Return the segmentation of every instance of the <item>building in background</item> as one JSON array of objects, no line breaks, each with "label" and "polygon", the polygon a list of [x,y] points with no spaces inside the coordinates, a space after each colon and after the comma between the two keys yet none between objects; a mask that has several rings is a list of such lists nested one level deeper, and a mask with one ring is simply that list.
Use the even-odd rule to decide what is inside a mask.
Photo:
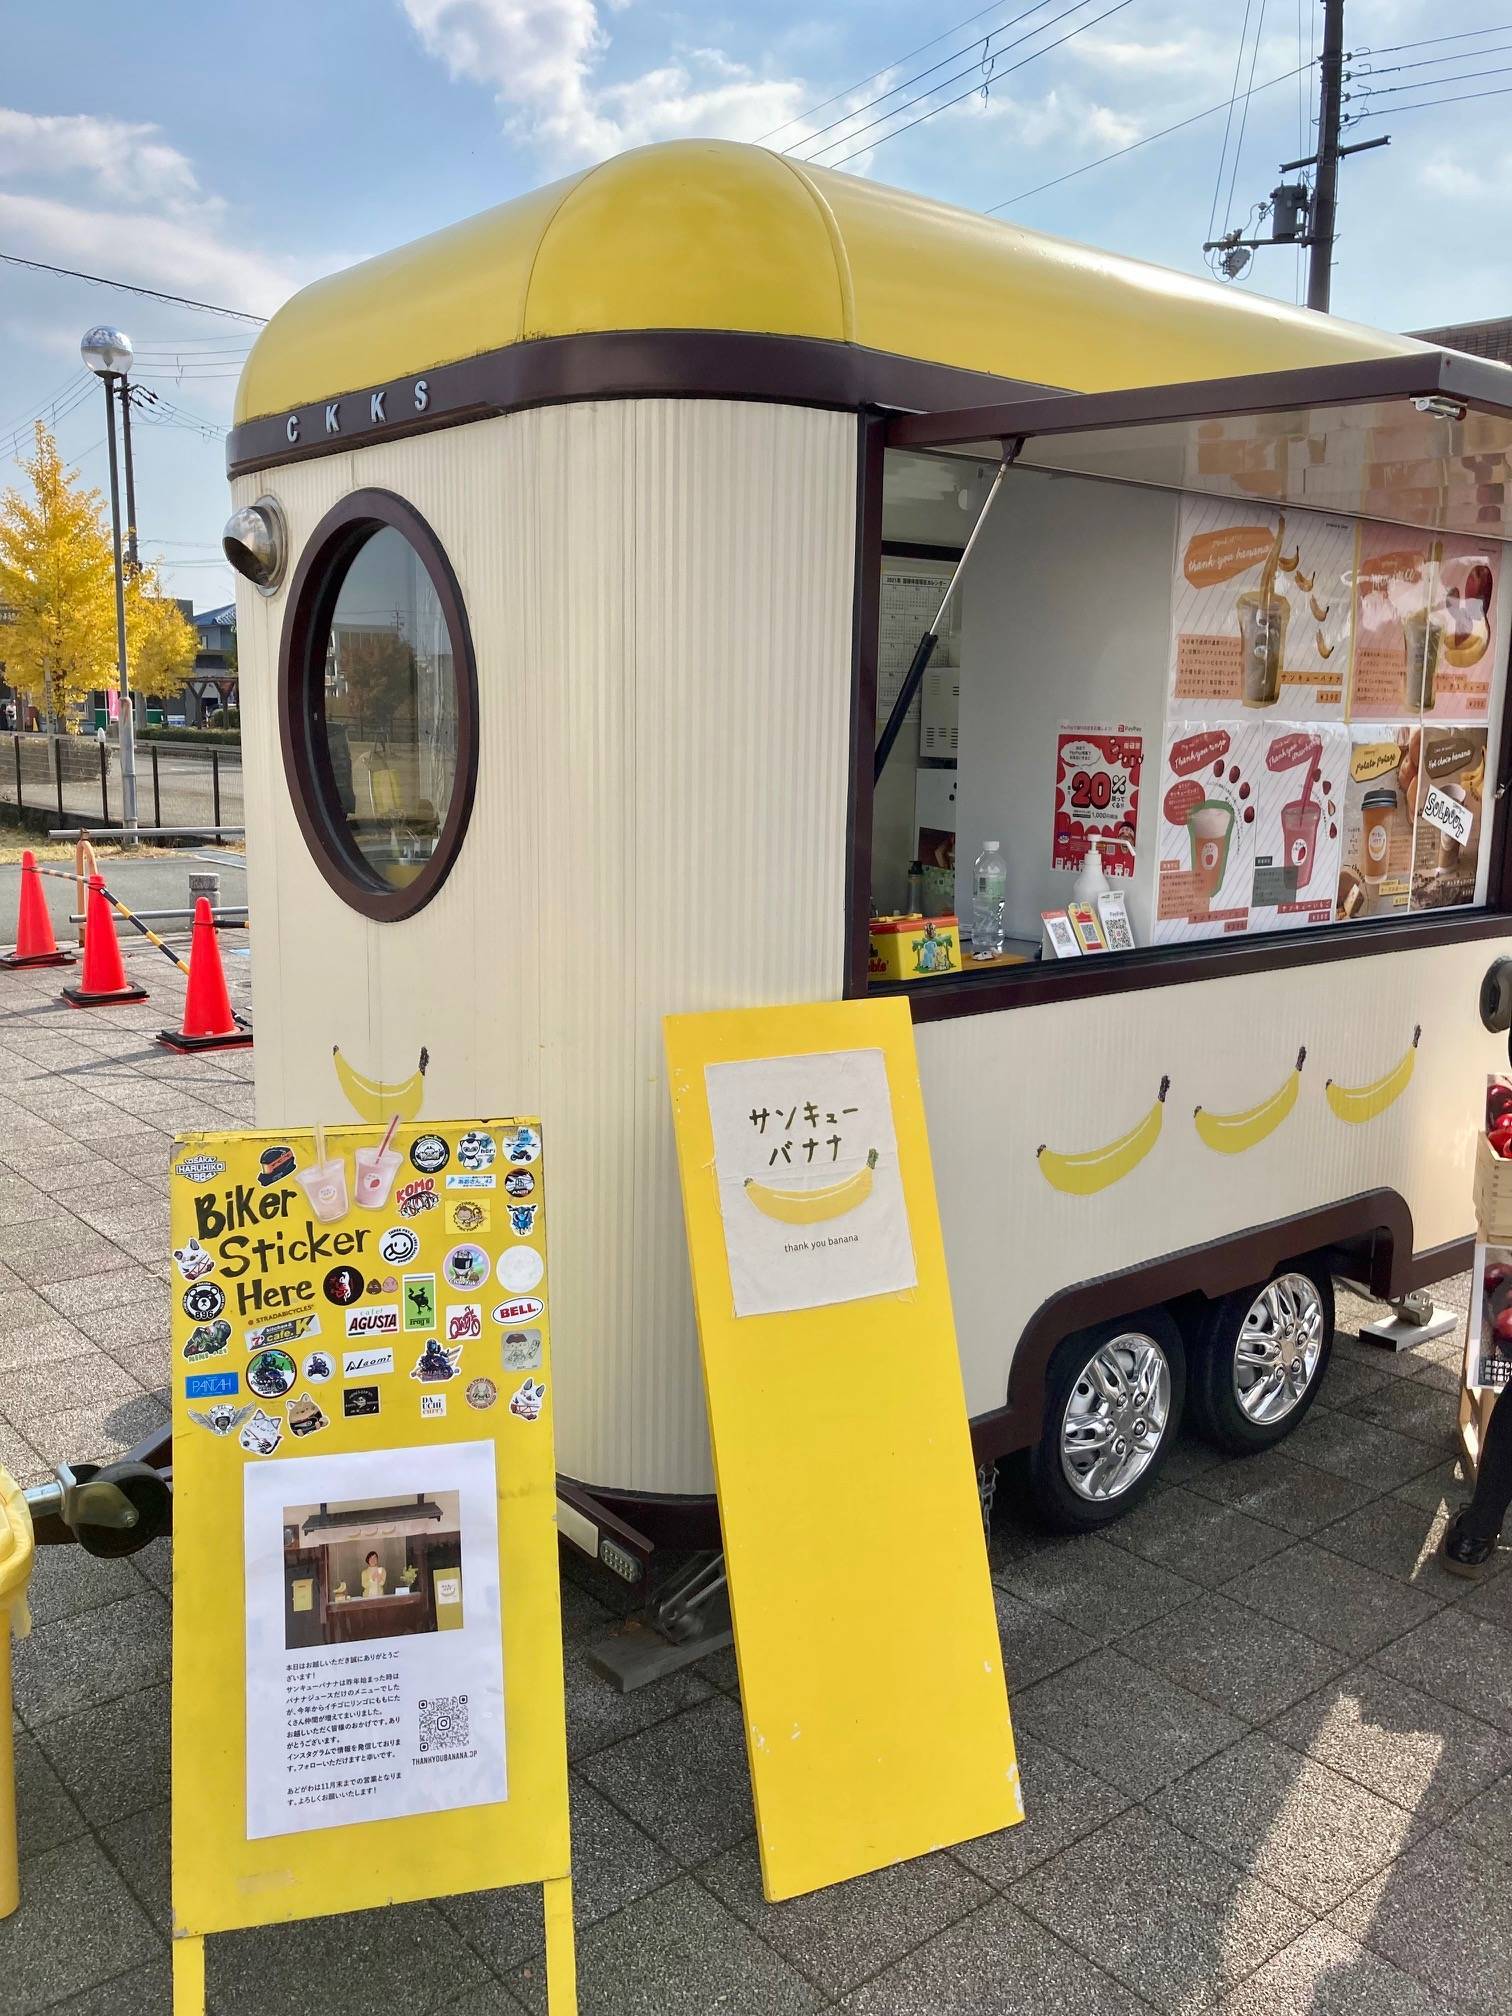
[{"label": "building in background", "polygon": [[1501,362],[1512,363],[1512,317],[1445,326],[1409,333],[1421,341]]},{"label": "building in background", "polygon": [[187,603],[180,603],[198,633],[199,647],[191,676],[185,688],[182,707],[172,711],[184,713],[186,725],[211,725],[216,714],[237,707],[238,699],[236,611],[234,602],[196,615]]}]

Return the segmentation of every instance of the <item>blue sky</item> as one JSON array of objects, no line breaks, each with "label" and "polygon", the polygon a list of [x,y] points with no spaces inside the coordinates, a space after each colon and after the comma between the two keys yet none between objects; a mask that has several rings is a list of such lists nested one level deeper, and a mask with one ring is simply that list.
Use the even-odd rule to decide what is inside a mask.
[{"label": "blue sky", "polygon": [[[692,9],[635,0],[262,0],[257,9],[160,0],[126,10],[91,0],[44,8],[10,2],[0,83],[0,249],[268,314],[298,284],[631,145],[693,133],[762,139],[822,162],[1042,229],[1200,273],[1211,214],[1238,224],[1277,181],[1278,162],[1310,152],[1309,109],[1293,78],[1253,97],[1228,204],[1239,120],[1232,122],[1221,183],[1224,111],[1031,197],[1022,193],[1229,98],[1239,61],[1241,87],[1291,72],[1322,32],[1318,0],[1005,0],[969,21],[971,0],[836,0],[821,13],[786,0]],[[1344,164],[1336,312],[1400,329],[1512,312],[1512,236],[1504,224],[1512,152],[1504,97],[1470,97],[1512,85],[1512,0],[1349,0],[1346,32],[1363,113],[1445,96],[1454,102],[1361,120],[1355,138],[1390,131],[1394,144]],[[95,320],[118,322],[139,346],[141,383],[164,403],[137,434],[141,538],[173,590],[205,608],[230,597],[230,576],[216,556],[226,506],[221,439],[249,326],[0,265],[0,462],[9,476],[14,432],[53,401],[61,449],[93,483],[105,484],[103,396],[80,378],[77,338]],[[1242,284],[1291,300],[1300,282],[1295,253],[1262,252]],[[1382,52],[1506,20],[1505,32]]]}]

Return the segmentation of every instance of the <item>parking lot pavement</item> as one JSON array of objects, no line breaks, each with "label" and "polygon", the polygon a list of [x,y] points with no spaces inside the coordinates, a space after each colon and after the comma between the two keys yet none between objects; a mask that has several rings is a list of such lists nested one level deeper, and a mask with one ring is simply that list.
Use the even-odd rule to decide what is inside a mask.
[{"label": "parking lot pavement", "polygon": [[[779,1907],[761,1899],[734,1662],[727,1655],[623,1698],[588,1666],[587,1645],[611,1620],[616,1593],[575,1557],[565,1564],[564,1612],[581,2005],[585,2016],[770,2016],[838,2009],[864,2016],[1095,2016],[1208,2010],[1231,2016],[1501,2016],[1512,1965],[1512,1553],[1479,1586],[1447,1578],[1434,1555],[1445,1512],[1464,1494],[1453,1454],[1455,1340],[1395,1359],[1356,1338],[1368,1306],[1341,1295],[1339,1338],[1319,1409],[1288,1445],[1241,1463],[1183,1441],[1151,1501],[1104,1536],[1047,1540],[1001,1498],[990,1549],[1029,1815],[1024,1826]],[[251,1124],[250,1053],[173,1057],[150,1040],[179,1010],[182,983],[146,947],[127,958],[154,998],[142,1007],[78,1013],[57,1002],[58,974],[0,975],[0,1462],[28,1480],[59,1458],[112,1455],[166,1418],[167,1157],[176,1129]],[[33,1584],[35,1629],[16,1658],[23,1907],[0,1925],[0,2004],[8,2016],[165,2016],[169,2006],[168,1750],[170,1542],[104,1563],[71,1548],[42,1550]],[[539,1893],[502,1891],[211,1940],[208,1991],[217,2016],[341,2016],[373,2006],[484,2016],[545,2009]],[[928,1590],[899,1590],[900,1628],[929,1629]],[[227,961],[238,1007],[250,992],[249,961]]]}]

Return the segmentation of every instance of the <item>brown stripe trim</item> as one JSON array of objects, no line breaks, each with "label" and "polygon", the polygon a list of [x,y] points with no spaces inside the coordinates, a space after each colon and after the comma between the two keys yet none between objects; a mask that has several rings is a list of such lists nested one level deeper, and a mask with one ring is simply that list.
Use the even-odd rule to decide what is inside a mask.
[{"label": "brown stripe trim", "polygon": [[1440,916],[1321,926],[1307,931],[1214,941],[1203,945],[1143,947],[1127,953],[1094,955],[1066,961],[1033,961],[1021,967],[950,979],[895,983],[847,990],[871,998],[901,993],[909,998],[915,1024],[1052,1003],[1252,974],[1493,938],[1512,940],[1512,912],[1472,910]]},{"label": "brown stripe trim", "polygon": [[868,407],[915,409],[957,408],[968,402],[1055,397],[1058,389],[826,340],[720,331],[653,330],[592,333],[524,342],[243,423],[232,430],[227,445],[227,474],[232,477],[531,407],[573,401],[649,396],[714,397],[857,410]]},{"label": "brown stripe trim", "polygon": [[658,1547],[677,1549],[718,1548],[722,1545],[717,1502],[715,1495],[683,1495],[632,1491],[587,1484],[558,1474],[557,1490],[572,1503],[574,1496],[619,1518]]}]

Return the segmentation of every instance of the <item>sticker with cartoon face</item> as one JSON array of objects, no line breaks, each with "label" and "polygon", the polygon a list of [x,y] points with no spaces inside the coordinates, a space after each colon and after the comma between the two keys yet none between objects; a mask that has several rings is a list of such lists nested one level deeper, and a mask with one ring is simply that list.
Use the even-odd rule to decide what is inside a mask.
[{"label": "sticker with cartoon face", "polygon": [[504,1185],[507,1194],[513,1199],[523,1199],[532,1195],[535,1188],[535,1177],[529,1169],[513,1169],[505,1176]]},{"label": "sticker with cartoon face", "polygon": [[534,1288],[542,1279],[546,1265],[540,1253],[533,1248],[517,1245],[505,1249],[500,1255],[497,1265],[497,1277],[501,1286],[515,1294],[523,1294]]},{"label": "sticker with cartoon face", "polygon": [[445,1213],[446,1230],[453,1235],[474,1235],[490,1231],[491,1209],[488,1201],[466,1197],[449,1201]]},{"label": "sticker with cartoon face", "polygon": [[443,1270],[446,1281],[451,1287],[461,1290],[475,1289],[487,1281],[490,1270],[490,1257],[483,1248],[470,1242],[464,1242],[451,1249],[444,1259]]},{"label": "sticker with cartoon face", "polygon": [[223,1439],[243,1427],[254,1411],[252,1403],[236,1404],[228,1402],[218,1402],[204,1411],[188,1408],[189,1420]]},{"label": "sticker with cartoon face", "polygon": [[446,1382],[459,1375],[462,1346],[449,1348],[432,1338],[426,1344],[420,1357],[411,1371],[410,1377],[423,1383]]},{"label": "sticker with cartoon face", "polygon": [[307,1392],[302,1392],[297,1400],[290,1402],[287,1408],[287,1423],[290,1433],[296,1437],[305,1437],[327,1427],[328,1419],[315,1399]]},{"label": "sticker with cartoon face", "polygon": [[283,1424],[281,1417],[268,1414],[257,1407],[241,1430],[239,1439],[242,1448],[251,1454],[267,1456],[275,1452],[282,1438]]},{"label": "sticker with cartoon face", "polygon": [[409,1150],[409,1158],[413,1166],[423,1174],[433,1175],[445,1167],[450,1159],[450,1150],[444,1138],[434,1133],[427,1133],[416,1137]]},{"label": "sticker with cartoon face", "polygon": [[231,1325],[222,1318],[210,1324],[198,1326],[192,1333],[182,1350],[184,1360],[197,1361],[222,1354],[226,1351],[231,1334]]},{"label": "sticker with cartoon face", "polygon": [[382,1235],[379,1245],[380,1256],[388,1265],[402,1267],[415,1258],[419,1250],[419,1239],[417,1234],[407,1226],[392,1227]]},{"label": "sticker with cartoon face", "polygon": [[182,1279],[187,1283],[192,1283],[212,1271],[215,1265],[214,1257],[204,1248],[196,1238],[191,1237],[183,1248],[172,1248],[172,1257]]},{"label": "sticker with cartoon face", "polygon": [[506,1132],[504,1139],[506,1159],[512,1164],[526,1164],[535,1162],[540,1156],[540,1137],[534,1129],[522,1125]]},{"label": "sticker with cartoon face", "polygon": [[538,1329],[508,1331],[504,1336],[501,1349],[501,1362],[505,1371],[531,1371],[539,1368],[542,1361],[542,1336]]},{"label": "sticker with cartoon face", "polygon": [[297,1368],[294,1359],[283,1349],[266,1349],[257,1353],[249,1362],[246,1372],[248,1388],[263,1399],[279,1398],[290,1390],[297,1376]]},{"label": "sticker with cartoon face", "polygon": [[486,1169],[494,1162],[496,1150],[492,1136],[481,1130],[468,1130],[460,1138],[457,1145],[457,1160],[460,1168],[473,1171]]},{"label": "sticker with cartoon face", "polygon": [[335,1369],[333,1358],[326,1352],[318,1350],[305,1357],[303,1368],[303,1375],[306,1381],[312,1383],[323,1383],[330,1380],[334,1375]]},{"label": "sticker with cartoon face", "polygon": [[536,1421],[542,1411],[546,1390],[545,1382],[526,1378],[510,1399],[509,1413],[530,1422]]},{"label": "sticker with cartoon face", "polygon": [[510,1228],[517,1237],[524,1238],[532,1237],[537,1212],[539,1207],[534,1204],[520,1206],[512,1204],[509,1208]]},{"label": "sticker with cartoon face", "polygon": [[196,1323],[208,1322],[222,1315],[225,1307],[226,1297],[219,1285],[213,1282],[201,1282],[186,1289],[182,1297],[182,1306],[186,1315]]}]

